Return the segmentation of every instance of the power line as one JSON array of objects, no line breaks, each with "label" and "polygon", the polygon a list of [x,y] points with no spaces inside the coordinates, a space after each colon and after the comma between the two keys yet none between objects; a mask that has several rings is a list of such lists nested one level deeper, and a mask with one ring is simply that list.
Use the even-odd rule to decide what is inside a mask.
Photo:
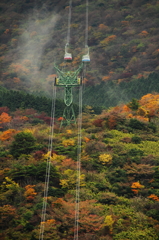
[{"label": "power line", "polygon": [[47,200],[49,184],[50,174],[51,162],[51,158],[53,142],[54,127],[55,111],[56,92],[56,86],[53,85],[52,102],[51,114],[50,129],[50,134],[48,147],[48,151],[49,155],[47,159],[46,168],[45,180],[44,189],[43,203],[41,216],[40,231],[39,236],[39,240],[43,240],[44,236],[44,232],[46,217]]},{"label": "power line", "polygon": [[75,208],[75,219],[74,236],[74,240],[78,240],[79,224],[79,215],[80,193],[80,181],[81,163],[81,148],[82,138],[81,134],[82,120],[82,84],[79,89],[79,110],[78,127],[78,135],[77,152],[77,174],[76,187],[76,191]]}]

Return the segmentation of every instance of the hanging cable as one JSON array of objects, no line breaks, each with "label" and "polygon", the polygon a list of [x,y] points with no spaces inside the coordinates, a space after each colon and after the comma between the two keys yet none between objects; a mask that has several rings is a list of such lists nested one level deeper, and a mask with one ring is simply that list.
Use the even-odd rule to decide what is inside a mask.
[{"label": "hanging cable", "polygon": [[[76,190],[75,209],[75,219],[74,236],[74,240],[78,240],[79,232],[79,221],[80,203],[80,182],[81,164],[81,150],[82,138],[81,134],[82,122],[82,94],[83,86],[81,85],[79,89],[79,110],[78,129],[78,134],[77,153],[77,175],[76,186]],[[82,60],[83,62],[90,61],[89,55],[88,40],[88,0],[86,0],[86,19],[85,38],[85,49],[87,50],[87,54],[83,56]],[[83,80],[85,76],[86,66],[85,64],[84,66],[84,70],[82,74],[82,75]]]},{"label": "hanging cable", "polygon": [[51,160],[51,156],[53,147],[53,140],[54,128],[55,110],[56,92],[56,86],[53,85],[52,102],[51,114],[50,129],[50,134],[48,148],[48,153],[49,155],[47,159],[46,166],[45,182],[44,187],[44,192],[43,203],[41,216],[40,231],[39,236],[39,240],[43,240],[44,234],[44,230],[46,218],[47,199],[48,194],[49,182],[50,176]]},{"label": "hanging cable", "polygon": [[69,9],[68,22],[67,36],[67,42],[68,46],[70,42],[70,31],[71,25],[70,27],[71,23],[71,16],[72,4],[72,0],[70,0],[69,3]]},{"label": "hanging cable", "polygon": [[[86,19],[85,34],[85,50],[86,54],[83,56],[82,61],[85,62],[90,62],[89,50],[88,43],[88,10],[89,4],[88,0],[86,0],[86,14],[85,19]],[[87,67],[85,63],[83,73],[83,79],[85,78],[86,72]],[[85,89],[85,83],[83,83],[84,87],[84,91]]]},{"label": "hanging cable", "polygon": [[85,35],[85,48],[87,46],[88,48],[88,0],[86,0],[86,22]]},{"label": "hanging cable", "polygon": [[78,240],[79,224],[79,215],[80,193],[80,181],[81,163],[81,148],[82,138],[81,134],[82,120],[82,84],[79,89],[79,110],[78,127],[78,134],[77,151],[77,174],[76,187],[76,191],[75,208],[75,219],[74,236],[74,240]]},{"label": "hanging cable", "polygon": [[71,14],[72,4],[72,0],[70,0],[69,3],[69,8],[68,21],[67,36],[67,41],[65,47],[65,51],[64,60],[68,61],[72,60],[72,54],[68,52],[68,48],[70,43],[70,36],[71,22]]}]

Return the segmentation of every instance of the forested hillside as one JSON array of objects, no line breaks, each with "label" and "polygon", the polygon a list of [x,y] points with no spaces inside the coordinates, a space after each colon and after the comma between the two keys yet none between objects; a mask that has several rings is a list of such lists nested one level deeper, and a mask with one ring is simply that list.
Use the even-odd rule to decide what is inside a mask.
[{"label": "forested hillside", "polygon": [[[95,1],[91,0],[89,3],[89,23],[88,42],[90,49],[91,63],[87,68],[87,72],[84,81],[86,88],[86,96],[84,100],[86,104],[90,104],[110,106],[106,99],[116,98],[113,101],[114,106],[121,102],[130,101],[132,96],[138,98],[147,93],[154,91],[159,91],[158,82],[159,78],[159,3],[155,0],[101,0]],[[55,62],[62,67],[64,66],[63,58],[67,35],[67,28],[69,5],[69,1],[64,0],[58,1],[39,1],[41,0],[32,1],[8,0],[0,4],[0,65],[0,73],[1,77],[0,84],[8,89],[21,90],[30,92],[43,91],[49,96],[52,92],[52,83],[56,73],[53,66]],[[81,60],[84,48],[85,14],[85,1],[74,0],[72,3],[72,12],[70,38],[71,44],[69,49],[73,56],[73,62],[66,67],[76,69]],[[92,104],[92,94],[93,88],[97,101]],[[136,85],[135,89],[133,89],[132,85]],[[104,99],[100,99],[102,95]]]},{"label": "forested hillside", "polygon": [[[139,101],[134,99],[126,105],[120,105],[103,112],[99,115],[95,115],[90,107],[86,107],[83,114],[82,129],[82,149],[80,183],[81,187],[80,198],[79,240],[128,240],[159,240],[159,131],[159,111],[158,104],[159,94],[146,94]],[[0,200],[1,226],[0,239],[5,240],[38,240],[39,236],[41,215],[46,167],[46,162],[49,156],[48,147],[51,132],[49,127],[50,117],[46,114],[41,114],[34,109],[19,109],[12,111],[7,107],[0,107],[0,154],[1,166],[0,175],[1,187]],[[54,127],[53,150],[51,154],[50,180],[47,199],[47,206],[45,226],[44,239],[51,240],[66,240],[73,239],[75,206],[77,146],[77,127],[72,125],[59,131],[61,118],[56,118]]]},{"label": "forested hillside", "polygon": [[[73,62],[63,62],[65,45],[67,40],[67,30],[69,7],[69,0],[6,0],[0,2],[0,164],[0,240],[39,240],[40,226],[44,227],[44,240],[73,240],[75,227],[75,212],[77,181],[77,175],[80,186],[80,191],[78,240],[159,240],[159,1],[153,0],[89,0],[89,15],[88,42],[90,49],[90,63],[84,67],[82,92],[83,106],[81,106],[78,87],[73,88],[73,107],[78,121],[80,108],[82,112],[81,126],[72,123],[68,126],[62,126],[64,105],[63,96],[63,88],[57,88],[57,97],[53,96],[53,83],[56,76],[54,66],[55,62],[62,71],[73,71],[79,67],[84,51],[86,4],[85,0],[72,0],[72,10],[69,52],[73,53]],[[49,182],[47,195],[45,182],[47,176],[48,158],[50,162]],[[46,219],[41,218],[44,201],[46,201]],[[80,175],[78,171],[79,166],[79,154],[81,162]]]}]

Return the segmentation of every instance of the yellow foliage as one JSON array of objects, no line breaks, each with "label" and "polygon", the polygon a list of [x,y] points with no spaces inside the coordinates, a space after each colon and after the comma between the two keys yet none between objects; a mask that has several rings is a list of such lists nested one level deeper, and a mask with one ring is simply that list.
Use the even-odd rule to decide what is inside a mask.
[{"label": "yellow foliage", "polygon": [[25,134],[26,133],[29,133],[34,134],[36,130],[36,128],[26,128],[28,129],[24,129]]},{"label": "yellow foliage", "polygon": [[110,227],[109,228],[111,232],[113,229],[113,225],[115,221],[113,219],[112,215],[107,215],[105,218],[104,222],[104,226]]},{"label": "yellow foliage", "polygon": [[91,106],[87,105],[88,106],[85,106],[84,112],[88,114],[92,114],[94,111]]},{"label": "yellow foliage", "polygon": [[5,181],[2,183],[2,187],[3,191],[5,189],[14,189],[12,188],[16,189],[14,188],[19,188],[19,184],[14,181],[8,177],[5,177]]},{"label": "yellow foliage", "polygon": [[141,116],[146,116],[148,112],[147,111],[147,110],[142,107],[139,107],[137,111],[137,114]]},{"label": "yellow foliage", "polygon": [[[61,184],[63,188],[67,188],[71,189],[73,186],[74,188],[77,180],[77,172],[73,170],[69,169],[67,169],[66,171],[65,169],[63,176],[65,178],[60,180],[60,186]],[[80,186],[85,186],[85,181],[84,183],[85,177],[84,173],[83,175],[82,173],[80,176]]]},{"label": "yellow foliage", "polygon": [[72,134],[72,130],[68,129],[66,130],[67,134],[71,134],[70,135]]},{"label": "yellow foliage", "polygon": [[147,94],[143,96],[139,101],[140,104],[147,110],[155,110],[159,109],[159,94]]},{"label": "yellow foliage", "polygon": [[66,157],[62,155],[58,155],[54,153],[53,152],[52,160],[58,162],[62,162]]},{"label": "yellow foliage", "polygon": [[43,158],[41,159],[45,160],[49,159],[52,163],[54,161],[57,162],[62,162],[66,157],[62,155],[58,155],[55,153],[51,154],[51,152],[49,151],[45,154],[43,154]]},{"label": "yellow foliage", "polygon": [[102,162],[103,166],[104,165],[111,162],[112,160],[112,156],[109,154],[101,154],[99,157],[99,161]]},{"label": "yellow foliage", "polygon": [[75,144],[75,140],[73,139],[65,139],[62,141],[62,145],[66,147],[69,146],[74,146]]},{"label": "yellow foliage", "polygon": [[55,220],[54,219],[50,219],[46,221],[45,224],[50,225],[55,224]]}]

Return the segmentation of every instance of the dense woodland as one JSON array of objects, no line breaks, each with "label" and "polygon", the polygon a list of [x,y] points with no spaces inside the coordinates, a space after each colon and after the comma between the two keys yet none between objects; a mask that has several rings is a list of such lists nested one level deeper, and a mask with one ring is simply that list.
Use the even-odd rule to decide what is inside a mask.
[{"label": "dense woodland", "polygon": [[[82,134],[81,179],[80,202],[79,239],[89,240],[93,239],[102,240],[159,240],[159,139],[159,109],[158,105],[159,93],[145,95],[139,100],[133,99],[126,105],[119,105],[102,111],[98,116],[89,105],[83,109]],[[28,109],[18,108],[12,111],[6,106],[0,108],[0,150],[1,168],[0,172],[1,188],[0,201],[1,222],[2,230],[0,234],[2,240],[39,239],[39,229],[41,217],[46,166],[46,162],[49,155],[48,146],[50,135],[50,117],[44,112],[40,112],[32,108]],[[73,239],[75,204],[77,145],[77,125],[60,128],[61,117],[56,117],[54,126],[53,149],[51,156],[50,181],[47,200],[47,210],[44,235],[45,239]]]},{"label": "dense woodland", "polygon": [[[159,2],[154,0],[89,0],[89,41],[91,62],[86,68],[83,81],[82,144],[81,149],[80,202],[79,240],[159,240]],[[77,152],[78,132],[76,124],[60,128],[64,106],[63,97],[63,89],[57,89],[57,97],[55,106],[54,127],[54,135],[52,140],[50,125],[53,120],[51,115],[53,82],[56,75],[54,68],[55,62],[63,71],[69,69],[74,70],[78,68],[84,50],[85,12],[85,0],[73,0],[72,9],[70,50],[73,54],[72,64],[63,62],[64,49],[66,42],[69,1],[63,0],[44,1],[40,0],[7,0],[0,4],[0,163],[0,208],[1,222],[0,239],[5,240],[38,240],[43,202],[45,177],[47,160],[51,154],[50,182],[48,191],[44,239],[49,240],[74,240],[75,197],[77,165]],[[75,114],[78,118],[78,88],[73,89]],[[48,146],[51,138],[54,148],[50,154]]]}]

